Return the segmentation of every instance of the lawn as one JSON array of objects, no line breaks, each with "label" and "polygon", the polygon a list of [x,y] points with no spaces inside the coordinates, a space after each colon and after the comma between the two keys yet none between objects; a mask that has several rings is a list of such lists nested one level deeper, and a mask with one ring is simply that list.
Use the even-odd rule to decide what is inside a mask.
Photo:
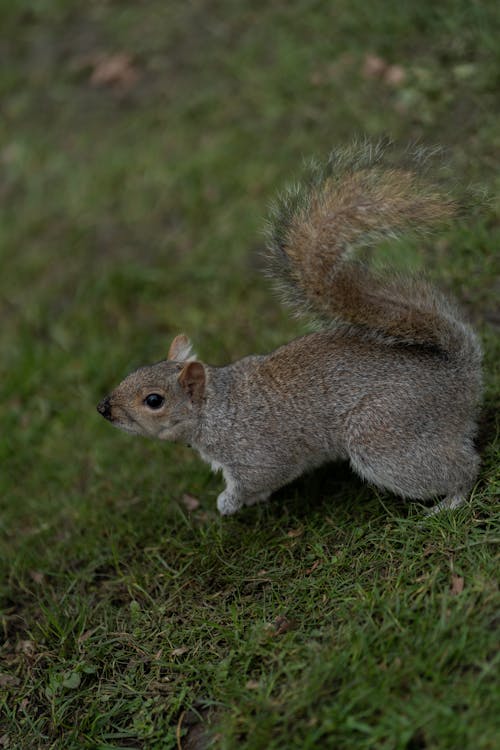
[{"label": "lawn", "polygon": [[[20,750],[221,749],[270,750],[329,748],[336,750],[494,750],[500,733],[498,560],[500,479],[497,412],[500,404],[498,284],[500,233],[498,154],[500,150],[500,12],[495,0],[294,2],[75,0],[11,0],[0,3],[0,255],[2,472],[0,478],[0,748]],[[201,358],[214,365],[273,348],[304,331],[304,325],[288,316],[260,271],[265,217],[274,194],[299,172],[302,160],[362,134],[442,145],[448,149],[449,175],[458,192],[480,195],[460,219],[438,235],[383,248],[396,263],[423,269],[460,300],[482,337],[485,355],[485,398],[479,438],[483,461],[480,476],[469,503],[460,510],[427,519],[421,506],[367,487],[344,465],[328,466],[281,490],[270,503],[221,519],[214,506],[223,482],[188,448],[134,438],[112,429],[95,411],[95,405],[131,368],[164,358],[174,334],[188,332]]]}]

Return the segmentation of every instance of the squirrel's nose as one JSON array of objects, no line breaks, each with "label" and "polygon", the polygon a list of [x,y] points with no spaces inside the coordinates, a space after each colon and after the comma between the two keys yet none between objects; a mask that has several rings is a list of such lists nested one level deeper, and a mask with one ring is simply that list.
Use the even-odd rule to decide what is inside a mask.
[{"label": "squirrel's nose", "polygon": [[104,418],[109,419],[111,418],[111,407],[110,402],[108,396],[98,404],[97,409],[98,411]]}]

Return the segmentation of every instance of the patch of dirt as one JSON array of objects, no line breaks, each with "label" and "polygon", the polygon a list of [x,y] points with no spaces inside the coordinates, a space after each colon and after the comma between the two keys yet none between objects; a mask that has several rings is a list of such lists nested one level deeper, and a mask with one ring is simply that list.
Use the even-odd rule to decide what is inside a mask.
[{"label": "patch of dirt", "polygon": [[[208,750],[208,748],[213,747],[216,739],[210,729],[217,719],[219,712],[212,709],[201,709],[199,710],[190,710],[182,713],[179,718],[177,728],[177,746],[178,750]],[[181,734],[184,729],[185,735]]]}]

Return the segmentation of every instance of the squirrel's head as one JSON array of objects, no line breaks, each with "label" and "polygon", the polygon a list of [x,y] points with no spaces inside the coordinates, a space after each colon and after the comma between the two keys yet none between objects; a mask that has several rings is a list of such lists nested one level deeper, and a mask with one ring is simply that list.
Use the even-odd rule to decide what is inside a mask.
[{"label": "squirrel's head", "polygon": [[188,439],[189,426],[193,420],[204,399],[206,374],[204,365],[197,361],[188,338],[184,335],[179,335],[173,340],[166,360],[153,365],[140,368],[130,374],[104,399],[96,406],[99,413],[117,427],[127,432],[167,440]]}]

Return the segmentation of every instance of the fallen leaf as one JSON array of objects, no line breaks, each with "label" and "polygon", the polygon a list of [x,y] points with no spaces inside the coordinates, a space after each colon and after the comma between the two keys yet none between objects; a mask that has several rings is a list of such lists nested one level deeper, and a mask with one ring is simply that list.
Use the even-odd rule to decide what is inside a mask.
[{"label": "fallen leaf", "polygon": [[317,569],[321,562],[320,560],[316,560],[312,565],[311,567],[305,570],[305,575],[310,575],[313,571]]},{"label": "fallen leaf", "polygon": [[313,71],[310,76],[310,81],[313,86],[319,86],[323,85],[325,81],[325,77],[323,73],[324,72],[317,70],[319,71]]},{"label": "fallen leaf", "polygon": [[131,56],[126,53],[117,53],[115,54],[104,54],[97,57],[94,62],[93,69],[90,79],[90,83],[94,86],[119,86],[127,89],[137,82],[139,75],[138,71],[134,64]]},{"label": "fallen leaf", "polygon": [[255,690],[260,688],[260,683],[256,680],[248,680],[246,684],[246,688],[248,689]]},{"label": "fallen leaf", "polygon": [[99,628],[93,628],[87,630],[78,637],[78,643],[81,644],[87,641],[98,629]]},{"label": "fallen leaf", "polygon": [[292,529],[287,532],[287,536],[291,538],[295,538],[301,536],[304,532],[304,531],[303,527],[299,527],[296,529]]},{"label": "fallen leaf", "polygon": [[6,673],[0,673],[0,689],[15,687],[19,685],[21,681],[17,676]]},{"label": "fallen leaf", "polygon": [[385,60],[379,56],[374,54],[367,54],[364,59],[362,70],[362,75],[366,78],[379,78],[383,76],[388,66]]},{"label": "fallen leaf", "polygon": [[171,652],[171,656],[180,656],[188,652],[190,648],[186,647],[180,647],[173,649]]},{"label": "fallen leaf", "polygon": [[272,633],[273,636],[284,634],[286,632],[291,628],[292,624],[285,616],[279,615],[275,620],[273,626],[274,629]]},{"label": "fallen leaf", "polygon": [[194,511],[200,506],[200,502],[197,498],[192,495],[185,493],[182,498],[182,502],[185,508],[190,512]]},{"label": "fallen leaf", "polygon": [[212,517],[213,519],[213,513],[212,513],[208,511],[199,511],[194,517],[195,521],[199,523],[204,523],[208,522]]},{"label": "fallen leaf", "polygon": [[16,652],[20,652],[28,656],[32,656],[35,652],[36,649],[34,641],[30,640],[21,640],[16,646]]},{"label": "fallen leaf", "polygon": [[464,586],[464,578],[455,574],[452,574],[451,586],[450,591],[452,595],[457,595],[463,592]]},{"label": "fallen leaf", "polygon": [[396,87],[402,84],[406,78],[406,71],[402,66],[398,65],[389,65],[383,74],[383,79],[388,85]]}]

